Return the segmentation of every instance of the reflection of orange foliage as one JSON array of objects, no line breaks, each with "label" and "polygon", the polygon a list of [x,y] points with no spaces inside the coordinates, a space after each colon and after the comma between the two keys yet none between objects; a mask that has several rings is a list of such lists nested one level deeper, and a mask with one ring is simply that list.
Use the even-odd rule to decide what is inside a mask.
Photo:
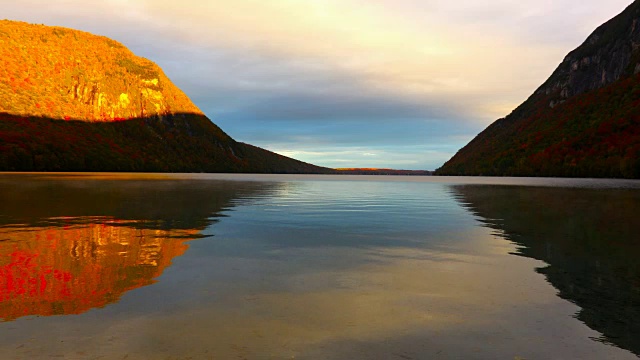
[{"label": "reflection of orange foliage", "polygon": [[35,297],[51,295],[52,291],[47,289],[55,289],[56,296],[61,298],[69,295],[69,288],[67,285],[71,280],[72,277],[70,273],[48,268],[39,268],[34,259],[38,256],[22,251],[16,251],[8,255],[12,258],[10,263],[4,266],[0,267],[0,301],[3,302],[19,296]]},{"label": "reflection of orange foliage", "polygon": [[28,315],[79,314],[92,308],[104,306],[117,301],[124,292],[150,284],[170,265],[172,259],[183,254],[187,247],[185,241],[196,234],[197,230],[146,230],[120,226],[116,224],[96,224],[59,228],[48,228],[0,229],[0,238],[10,239],[0,243],[0,318],[11,320]]}]

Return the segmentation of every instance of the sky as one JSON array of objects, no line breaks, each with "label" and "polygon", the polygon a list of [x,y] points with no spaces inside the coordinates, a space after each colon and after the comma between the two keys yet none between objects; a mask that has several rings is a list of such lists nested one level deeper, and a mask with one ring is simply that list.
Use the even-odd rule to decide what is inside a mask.
[{"label": "sky", "polygon": [[0,0],[0,18],[68,27],[110,37],[161,66],[170,79],[185,92],[206,115],[233,138],[317,165],[332,167],[366,167],[435,170],[493,121],[507,115],[549,77],[568,52],[580,45],[595,28],[622,11],[632,0],[227,0],[98,0]]}]

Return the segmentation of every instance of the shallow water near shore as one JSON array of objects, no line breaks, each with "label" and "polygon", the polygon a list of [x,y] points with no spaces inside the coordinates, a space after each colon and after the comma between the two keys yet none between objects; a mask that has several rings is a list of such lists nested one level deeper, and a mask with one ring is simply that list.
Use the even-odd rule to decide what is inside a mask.
[{"label": "shallow water near shore", "polygon": [[0,352],[5,359],[61,358],[70,359],[440,359],[633,359],[640,355],[640,227],[640,182],[623,180],[363,176],[124,174],[1,174],[0,183]]}]

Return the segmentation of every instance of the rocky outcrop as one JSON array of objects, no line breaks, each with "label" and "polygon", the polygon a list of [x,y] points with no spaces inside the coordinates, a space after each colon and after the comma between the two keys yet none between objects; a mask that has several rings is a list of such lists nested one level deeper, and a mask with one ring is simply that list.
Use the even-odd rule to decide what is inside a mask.
[{"label": "rocky outcrop", "polygon": [[0,111],[15,115],[41,116],[51,118],[91,121],[113,121],[179,113],[203,114],[186,95],[171,82],[157,65],[146,59],[136,56],[122,45],[110,39],[75,30],[3,20],[0,25]]},{"label": "rocky outcrop", "polygon": [[553,107],[563,102],[568,98],[601,88],[621,79],[623,77],[640,73],[640,3],[635,2],[622,13],[601,26],[592,33],[582,45],[567,55],[555,72],[534,94],[539,95],[550,96],[549,105]]}]

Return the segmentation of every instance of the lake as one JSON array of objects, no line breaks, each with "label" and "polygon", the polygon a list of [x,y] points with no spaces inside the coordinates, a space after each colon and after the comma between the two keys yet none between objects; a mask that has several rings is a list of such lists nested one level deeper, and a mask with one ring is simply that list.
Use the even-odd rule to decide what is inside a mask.
[{"label": "lake", "polygon": [[62,358],[67,359],[607,359],[636,359],[640,351],[640,182],[620,180],[267,175],[66,174],[0,174],[0,355],[2,359]]}]

